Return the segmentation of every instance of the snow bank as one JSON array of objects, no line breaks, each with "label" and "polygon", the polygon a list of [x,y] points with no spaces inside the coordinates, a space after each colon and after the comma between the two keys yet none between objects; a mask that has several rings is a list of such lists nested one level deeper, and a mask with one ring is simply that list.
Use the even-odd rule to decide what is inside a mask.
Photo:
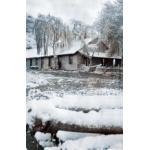
[{"label": "snow bank", "polygon": [[123,108],[123,103],[122,96],[96,96],[98,95],[92,96],[72,95],[65,95],[62,97],[55,97],[49,100],[54,104],[55,107],[69,109],[98,109],[96,110],[102,109],[106,109]]},{"label": "snow bank", "polygon": [[84,72],[88,72],[90,68],[90,67],[85,65],[81,65],[80,70],[80,71]]},{"label": "snow bank", "polygon": [[63,144],[58,147],[46,148],[43,150],[61,150],[59,149],[66,150],[86,150],[90,149],[101,150],[107,149],[108,150],[122,150],[123,146],[123,136],[121,135],[106,135],[108,136],[102,135],[98,135],[100,136],[90,136],[86,137],[76,140],[69,140],[67,141]]},{"label": "snow bank", "polygon": [[28,92],[26,96],[26,99],[27,101],[35,99],[38,100],[43,99],[41,100],[46,100],[53,96],[51,93],[53,93],[49,91],[43,92],[41,90],[34,88],[29,90],[28,91]]},{"label": "snow bank", "polygon": [[[91,111],[87,113],[73,111],[56,108],[50,101],[44,100],[46,101],[38,100],[34,100],[27,102],[27,123],[32,126],[35,120],[35,118],[38,118],[42,120],[42,122],[46,122],[47,121],[52,120],[56,122],[61,122],[65,124],[71,124],[83,126],[86,126],[90,128],[99,128],[104,126],[109,127],[121,127],[121,129],[123,125],[122,124],[123,121],[122,116],[122,109],[103,109],[98,112],[92,111]],[[28,111],[31,110],[33,111]]]},{"label": "snow bank", "polygon": [[100,150],[108,148],[109,149],[115,145],[119,143],[120,147],[121,150],[122,146],[122,135],[117,135],[119,136],[113,135],[106,136],[102,135],[101,136],[91,137],[85,137],[85,138],[74,141],[70,140],[71,141],[66,141],[61,147],[63,148],[61,149],[76,150],[80,150],[95,149]]},{"label": "snow bank", "polygon": [[57,132],[57,136],[60,140],[64,141],[69,140],[76,140],[80,138],[83,138],[87,136],[95,136],[99,134],[87,133],[74,132],[62,131],[61,130]]},{"label": "snow bank", "polygon": [[48,147],[53,146],[53,144],[51,140],[51,134],[48,133],[36,132],[35,137],[39,144],[44,147]]}]

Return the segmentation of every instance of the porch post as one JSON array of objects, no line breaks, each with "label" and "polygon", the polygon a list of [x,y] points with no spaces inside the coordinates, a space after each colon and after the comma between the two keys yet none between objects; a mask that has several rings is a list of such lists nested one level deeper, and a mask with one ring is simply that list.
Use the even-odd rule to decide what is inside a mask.
[{"label": "porch post", "polygon": [[114,57],[113,62],[113,67],[117,66],[116,65],[116,59]]}]

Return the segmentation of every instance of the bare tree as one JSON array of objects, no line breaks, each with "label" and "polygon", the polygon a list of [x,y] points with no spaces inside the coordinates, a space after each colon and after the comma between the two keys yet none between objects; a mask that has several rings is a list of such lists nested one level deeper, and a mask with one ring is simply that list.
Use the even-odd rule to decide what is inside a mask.
[{"label": "bare tree", "polygon": [[61,20],[55,17],[49,15],[48,18],[48,31],[49,35],[50,39],[49,37],[50,46],[51,46],[53,50],[54,62],[54,68],[56,69],[58,64],[57,62],[56,49],[57,45],[56,45],[58,40],[60,39],[61,34],[61,30],[62,24]]},{"label": "bare tree", "polygon": [[47,36],[47,32],[46,28],[47,29],[46,25],[45,16],[40,14],[40,16],[39,14],[35,21],[34,27],[35,39],[36,39],[37,51],[38,55],[41,51],[42,47],[44,47],[44,52],[46,56],[47,52],[46,50],[47,48],[46,44],[47,46],[46,42],[47,44],[46,34]]},{"label": "bare tree", "polygon": [[[57,62],[56,49],[60,46],[60,48],[68,47],[71,45],[72,41],[72,35],[71,31],[70,31],[68,26],[63,24],[63,22],[59,18],[49,15],[46,16],[39,14],[35,21],[34,30],[36,42],[37,47],[37,51],[38,55],[44,48],[44,55],[47,55],[48,53],[48,47],[52,47],[53,54],[54,58],[54,68],[57,68]],[[58,42],[62,43],[59,45]]]}]

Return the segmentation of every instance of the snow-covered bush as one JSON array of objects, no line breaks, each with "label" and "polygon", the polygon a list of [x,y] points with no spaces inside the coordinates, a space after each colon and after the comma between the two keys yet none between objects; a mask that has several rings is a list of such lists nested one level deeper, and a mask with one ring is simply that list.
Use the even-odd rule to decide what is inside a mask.
[{"label": "snow-covered bush", "polygon": [[96,66],[95,73],[99,73],[100,74],[104,73],[102,69],[105,68],[101,65],[103,64],[100,64]]},{"label": "snow-covered bush", "polygon": [[81,65],[80,67],[80,71],[87,72],[89,72],[90,67],[85,65]]},{"label": "snow-covered bush", "polygon": [[43,147],[49,147],[54,146],[52,141],[51,140],[51,134],[49,133],[36,132],[35,137],[39,144]]}]

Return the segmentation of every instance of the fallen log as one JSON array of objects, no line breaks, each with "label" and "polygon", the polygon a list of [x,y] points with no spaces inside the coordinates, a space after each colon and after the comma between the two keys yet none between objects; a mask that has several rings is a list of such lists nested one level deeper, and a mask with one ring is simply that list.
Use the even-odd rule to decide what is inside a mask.
[{"label": "fallen log", "polygon": [[94,127],[90,127],[83,125],[82,126],[73,124],[68,124],[60,122],[50,121],[48,121],[43,124],[41,120],[37,119],[36,120],[33,127],[32,126],[32,130],[34,133],[38,131],[45,133],[47,133],[56,134],[58,130],[68,131],[73,132],[92,133],[105,134],[103,135],[114,134],[123,134],[123,129],[121,127],[113,126],[110,127],[106,126],[102,126],[98,128]]},{"label": "fallen log", "polygon": [[66,131],[90,133],[109,134],[121,134],[123,133],[122,116],[122,109],[102,109],[101,111],[97,112],[93,111],[89,111],[88,113],[79,112],[57,108],[52,104],[47,101],[37,101],[30,103],[29,103],[27,111],[28,115],[27,116],[27,122],[34,132],[39,131],[47,133],[53,133],[55,134],[58,130],[62,130]]}]

